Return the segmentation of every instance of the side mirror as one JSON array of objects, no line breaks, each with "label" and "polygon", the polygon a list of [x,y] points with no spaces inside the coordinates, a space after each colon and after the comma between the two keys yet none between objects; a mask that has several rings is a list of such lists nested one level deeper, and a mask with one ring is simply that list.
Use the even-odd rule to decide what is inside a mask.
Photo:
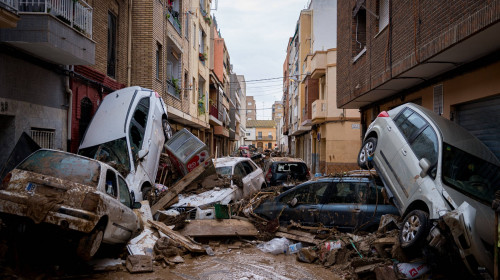
[{"label": "side mirror", "polygon": [[420,177],[423,178],[426,176],[427,176],[427,171],[429,170],[430,166],[430,162],[426,158],[422,158],[419,162],[419,166],[421,167]]},{"label": "side mirror", "polygon": [[141,160],[149,153],[149,150],[147,149],[143,149],[139,151],[138,154],[138,159]]},{"label": "side mirror", "polygon": [[293,198],[293,199],[288,202],[288,205],[291,207],[295,207],[297,205],[298,201],[296,197]]},{"label": "side mirror", "polygon": [[132,209],[140,209],[142,206],[140,202],[134,202],[132,205]]}]

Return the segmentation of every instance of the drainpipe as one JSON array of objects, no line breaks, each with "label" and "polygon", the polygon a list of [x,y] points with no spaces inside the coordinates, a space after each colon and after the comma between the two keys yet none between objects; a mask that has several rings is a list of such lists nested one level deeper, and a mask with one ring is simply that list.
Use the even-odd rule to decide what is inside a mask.
[{"label": "drainpipe", "polygon": [[132,12],[133,0],[129,0],[128,19],[128,25],[129,23],[128,30],[128,39],[127,46],[128,44],[127,57],[127,87],[129,87],[131,82],[131,59],[132,35]]},{"label": "drainpipe", "polygon": [[71,147],[71,143],[72,115],[73,92],[70,87],[70,75],[74,70],[74,66],[72,65],[67,65],[65,70],[68,70],[68,75],[66,75],[65,80],[65,92],[68,94],[69,104],[67,116],[67,151],[70,151]]}]

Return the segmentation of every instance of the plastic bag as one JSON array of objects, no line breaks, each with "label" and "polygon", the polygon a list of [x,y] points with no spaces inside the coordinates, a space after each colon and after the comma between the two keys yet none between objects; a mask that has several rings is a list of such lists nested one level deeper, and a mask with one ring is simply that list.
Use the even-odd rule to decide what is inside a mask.
[{"label": "plastic bag", "polygon": [[268,253],[277,254],[286,253],[291,243],[289,240],[284,237],[280,238],[275,238],[267,242],[263,243],[257,245],[257,248],[264,252]]}]

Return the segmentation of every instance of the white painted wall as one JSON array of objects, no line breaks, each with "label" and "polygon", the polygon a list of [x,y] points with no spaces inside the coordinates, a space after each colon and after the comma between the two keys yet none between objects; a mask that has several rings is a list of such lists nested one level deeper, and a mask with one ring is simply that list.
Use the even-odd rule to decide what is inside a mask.
[{"label": "white painted wall", "polygon": [[312,52],[313,53],[317,51],[325,51],[332,48],[337,48],[337,4],[337,0],[312,0],[309,8],[313,11],[312,34],[312,41],[313,45]]}]

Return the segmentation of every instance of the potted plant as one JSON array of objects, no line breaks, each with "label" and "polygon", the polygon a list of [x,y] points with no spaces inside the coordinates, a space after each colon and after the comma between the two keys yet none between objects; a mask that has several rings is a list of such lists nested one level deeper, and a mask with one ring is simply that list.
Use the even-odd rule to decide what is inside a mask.
[{"label": "potted plant", "polygon": [[207,59],[207,54],[205,53],[199,53],[199,59],[202,61],[206,61]]}]

